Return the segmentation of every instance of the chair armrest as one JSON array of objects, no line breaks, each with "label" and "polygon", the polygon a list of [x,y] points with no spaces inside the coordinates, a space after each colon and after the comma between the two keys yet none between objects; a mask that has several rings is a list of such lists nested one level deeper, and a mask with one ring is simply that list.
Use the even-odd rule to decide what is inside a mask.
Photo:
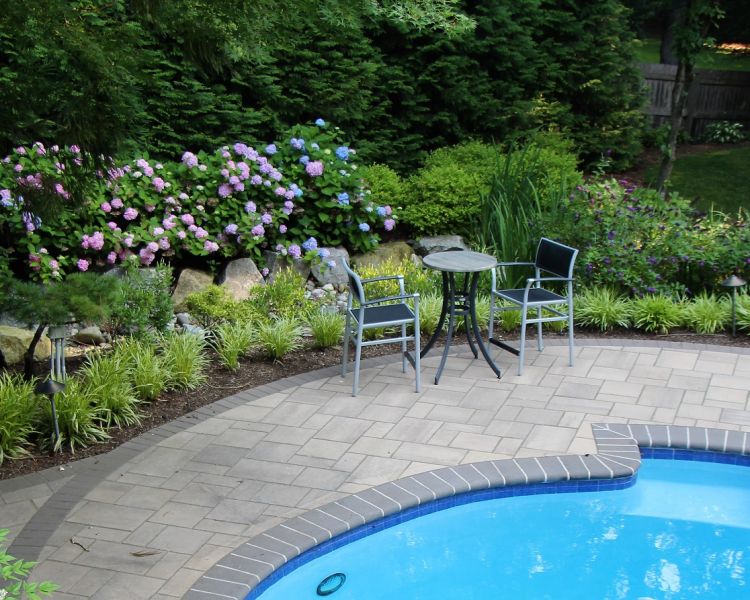
[{"label": "chair armrest", "polygon": [[527,285],[531,283],[538,282],[554,281],[558,281],[569,282],[574,280],[574,278],[558,277],[539,277],[535,278],[527,278]]},{"label": "chair armrest", "polygon": [[365,302],[360,306],[365,306],[398,300],[416,299],[420,298],[418,293],[413,294],[407,294],[391,296],[379,298],[371,300]]},{"label": "chair armrest", "polygon": [[392,276],[385,276],[363,279],[360,280],[362,284],[373,282],[391,280],[403,279],[405,277],[402,275],[396,275]]}]

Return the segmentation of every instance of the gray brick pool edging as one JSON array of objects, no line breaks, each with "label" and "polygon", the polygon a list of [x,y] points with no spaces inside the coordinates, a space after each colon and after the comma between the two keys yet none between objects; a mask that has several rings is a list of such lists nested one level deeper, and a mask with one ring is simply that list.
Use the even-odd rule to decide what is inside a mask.
[{"label": "gray brick pool edging", "polygon": [[245,542],[218,562],[192,586],[182,600],[206,600],[218,598],[241,600],[277,569],[323,542],[396,513],[430,502],[479,490],[569,481],[590,481],[626,478],[636,474],[641,463],[641,448],[664,448],[707,451],[750,455],[750,433],[709,428],[644,424],[592,424],[592,431],[598,452],[594,454],[553,456],[496,460],[442,468],[414,475],[376,486],[319,507],[275,526]]}]

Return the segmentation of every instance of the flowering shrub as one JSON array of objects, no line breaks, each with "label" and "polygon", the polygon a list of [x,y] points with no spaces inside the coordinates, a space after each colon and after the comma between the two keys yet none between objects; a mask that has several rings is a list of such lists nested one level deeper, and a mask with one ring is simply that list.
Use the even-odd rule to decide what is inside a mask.
[{"label": "flowering shrub", "polygon": [[742,219],[731,219],[718,213],[697,219],[693,214],[688,201],[674,194],[665,200],[654,190],[637,188],[626,181],[611,180],[578,186],[566,203],[543,224],[543,233],[580,249],[576,266],[578,279],[585,283],[613,285],[637,295],[656,293],[676,294],[693,293],[714,287],[731,272],[744,273],[744,277],[750,276],[750,229]]},{"label": "flowering shrub", "polygon": [[71,196],[65,186],[67,172],[84,161],[78,147],[48,149],[36,142],[31,148],[19,147],[0,163],[0,230],[15,256],[27,262],[31,271],[43,280],[62,277],[67,271],[82,271],[130,261],[149,266],[160,257],[169,260],[198,256],[249,256],[260,259],[264,250],[274,250],[298,260],[326,258],[318,246],[344,245],[355,251],[367,251],[378,243],[377,227],[392,229],[396,222],[390,206],[375,206],[357,175],[353,149],[339,142],[339,128],[329,128],[320,118],[315,125],[293,127],[286,142],[268,144],[260,150],[239,142],[210,153],[185,151],[179,162],[158,162],[144,156],[125,164],[114,164],[106,171],[90,177],[84,203],[75,210],[64,206],[43,221],[23,198],[27,191],[46,188],[62,202]]}]

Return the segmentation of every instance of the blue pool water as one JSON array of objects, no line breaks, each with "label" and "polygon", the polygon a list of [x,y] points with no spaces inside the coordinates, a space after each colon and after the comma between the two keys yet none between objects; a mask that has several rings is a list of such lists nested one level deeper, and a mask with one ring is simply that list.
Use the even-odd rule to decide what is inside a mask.
[{"label": "blue pool water", "polygon": [[326,598],[333,600],[542,599],[607,599],[661,600],[692,598],[737,600],[750,597],[750,579],[746,572],[750,566],[750,467],[723,464],[670,460],[644,460],[635,485],[624,490],[523,496],[475,502],[432,513],[378,532],[341,547],[304,564],[275,583],[259,596],[261,600],[320,600],[315,587],[330,574],[341,572],[347,576],[342,587]]}]

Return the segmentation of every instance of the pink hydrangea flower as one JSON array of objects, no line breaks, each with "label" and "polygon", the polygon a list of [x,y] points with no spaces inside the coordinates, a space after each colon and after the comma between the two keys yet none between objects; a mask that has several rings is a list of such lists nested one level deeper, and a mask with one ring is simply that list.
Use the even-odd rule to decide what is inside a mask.
[{"label": "pink hydrangea flower", "polygon": [[155,227],[152,232],[154,236],[158,236],[163,234],[165,230],[161,227]]},{"label": "pink hydrangea flower", "polygon": [[159,247],[157,243],[152,241],[148,243],[146,247],[148,251],[154,253],[158,251]]},{"label": "pink hydrangea flower", "polygon": [[163,237],[158,240],[159,249],[164,250],[168,250],[170,247],[170,243],[168,238],[164,237]]},{"label": "pink hydrangea flower", "polygon": [[110,265],[115,263],[117,258],[117,254],[113,251],[112,251],[108,253],[107,257],[107,261]]},{"label": "pink hydrangea flower", "polygon": [[152,181],[153,186],[154,186],[157,191],[158,192],[162,192],[165,187],[165,181],[160,177],[155,177]]},{"label": "pink hydrangea flower", "polygon": [[308,175],[312,177],[321,176],[324,170],[324,166],[322,161],[311,161],[306,165],[305,170]]},{"label": "pink hydrangea flower", "polygon": [[232,186],[226,183],[219,185],[218,191],[218,195],[223,198],[230,196],[233,190]]},{"label": "pink hydrangea flower", "polygon": [[279,226],[279,231],[281,234],[285,234],[287,231],[287,226],[283,224]]},{"label": "pink hydrangea flower", "polygon": [[390,231],[394,229],[396,223],[394,219],[386,219],[384,222],[384,227],[386,231]]},{"label": "pink hydrangea flower", "polygon": [[77,266],[80,271],[84,272],[88,270],[89,266],[89,261],[85,259],[79,259],[77,262]]},{"label": "pink hydrangea flower", "polygon": [[258,224],[251,229],[251,234],[255,236],[263,236],[265,232],[265,230],[263,226],[259,224]]},{"label": "pink hydrangea flower", "polygon": [[194,234],[197,239],[202,239],[208,237],[208,232],[204,229],[199,227],[195,230]]},{"label": "pink hydrangea flower", "polygon": [[119,230],[119,228],[116,222],[111,221],[107,223],[107,227],[111,230],[114,231]]},{"label": "pink hydrangea flower", "polygon": [[170,230],[174,228],[176,226],[175,219],[174,215],[170,215],[162,221],[163,228],[166,230]]},{"label": "pink hydrangea flower", "polygon": [[218,251],[219,247],[217,243],[209,240],[204,241],[204,250],[208,252],[213,252]]},{"label": "pink hydrangea flower", "polygon": [[154,173],[153,167],[147,166],[143,168],[143,173],[148,177],[152,177]]},{"label": "pink hydrangea flower", "polygon": [[111,202],[111,207],[114,209],[120,209],[124,206],[123,201],[119,198],[113,198]]},{"label": "pink hydrangea flower", "polygon": [[155,258],[155,255],[146,248],[144,248],[139,251],[140,260],[142,264],[147,266],[151,264]]},{"label": "pink hydrangea flower", "polygon": [[111,212],[112,208],[111,204],[109,202],[105,201],[100,205],[100,209],[104,212],[107,213]]},{"label": "pink hydrangea flower", "polygon": [[132,235],[127,235],[123,240],[123,244],[127,247],[132,247],[132,246],[134,242],[134,236]]},{"label": "pink hydrangea flower", "polygon": [[182,214],[180,218],[182,222],[186,225],[190,225],[194,224],[195,221],[193,216],[189,214]]},{"label": "pink hydrangea flower", "polygon": [[124,212],[122,217],[129,221],[135,220],[138,216],[138,212],[135,208],[131,207],[128,207]]},{"label": "pink hydrangea flower", "polygon": [[198,165],[198,159],[196,155],[189,151],[184,153],[181,160],[188,168],[192,168]]},{"label": "pink hydrangea flower", "polygon": [[184,230],[181,230],[177,232],[177,237],[182,240],[186,238],[187,234]]}]

